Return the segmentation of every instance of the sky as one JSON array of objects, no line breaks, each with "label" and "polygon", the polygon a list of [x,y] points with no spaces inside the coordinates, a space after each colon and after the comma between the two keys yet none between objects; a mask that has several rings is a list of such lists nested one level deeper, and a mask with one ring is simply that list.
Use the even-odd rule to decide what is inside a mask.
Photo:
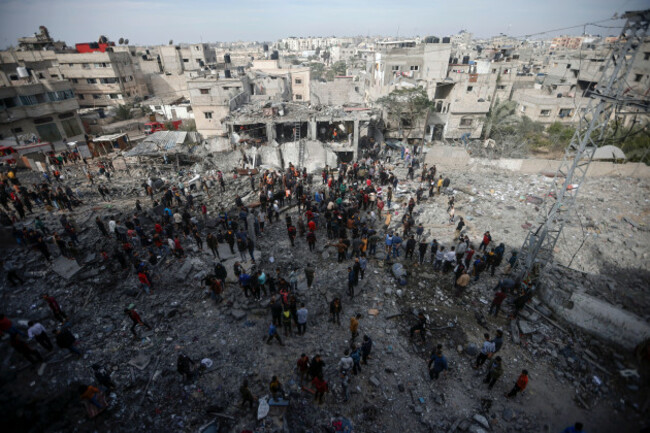
[{"label": "sky", "polygon": [[[82,0],[0,0],[0,48],[15,45],[18,37],[32,35],[40,25],[45,25],[54,39],[64,41],[69,45],[97,40],[101,34],[116,42],[122,36],[137,45],[167,44],[170,39],[177,43],[186,43],[246,40],[251,41],[272,41],[290,36],[354,36],[358,35],[411,36],[444,36],[454,34],[464,29],[479,37],[488,37],[503,33],[512,36],[522,36],[611,18],[616,13],[650,8],[650,0],[365,0],[112,0],[104,1]],[[621,29],[590,26],[585,30],[591,34],[616,35]],[[582,34],[581,28],[551,32],[550,36],[561,34]],[[621,26],[623,21],[617,20],[600,24],[604,26]]]}]

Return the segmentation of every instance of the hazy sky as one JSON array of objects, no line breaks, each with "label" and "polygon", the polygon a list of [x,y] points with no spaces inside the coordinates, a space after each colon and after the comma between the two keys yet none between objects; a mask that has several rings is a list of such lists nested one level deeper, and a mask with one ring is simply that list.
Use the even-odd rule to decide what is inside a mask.
[{"label": "hazy sky", "polygon": [[[166,44],[171,38],[176,42],[205,42],[247,40],[270,41],[289,36],[308,36],[397,35],[405,36],[422,35],[450,35],[464,28],[478,36],[490,36],[502,33],[518,36],[610,18],[616,12],[649,8],[650,0],[362,0],[112,0],[104,1],[82,0],[0,0],[0,47],[15,45],[18,37],[32,35],[40,25],[45,25],[55,39],[67,41],[68,45],[96,40],[101,33],[113,40],[128,38],[131,44]],[[587,27],[587,33],[608,35],[619,33],[619,29]],[[564,34],[580,34],[582,28],[558,32]],[[602,25],[620,26],[622,21],[611,21]]]}]

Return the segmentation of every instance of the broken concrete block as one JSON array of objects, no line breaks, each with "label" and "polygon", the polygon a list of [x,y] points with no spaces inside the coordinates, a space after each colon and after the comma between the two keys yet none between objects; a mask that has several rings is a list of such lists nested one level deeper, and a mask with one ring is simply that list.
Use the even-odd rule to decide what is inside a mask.
[{"label": "broken concrete block", "polygon": [[487,429],[491,428],[490,427],[488,420],[482,415],[478,414],[476,414],[473,416],[473,420],[482,426]]},{"label": "broken concrete block", "polygon": [[369,309],[368,312],[369,315],[373,316],[377,316],[379,314],[379,310],[375,309]]},{"label": "broken concrete block", "polygon": [[502,414],[503,419],[507,422],[508,422],[514,419],[515,417],[515,413],[513,409],[509,408],[505,408]]},{"label": "broken concrete block", "polygon": [[371,376],[369,379],[369,380],[374,386],[379,387],[381,386],[381,382],[374,376]]},{"label": "broken concrete block", "polygon": [[65,279],[69,279],[78,272],[81,268],[78,264],[75,259],[69,259],[63,256],[59,256],[51,262],[53,271],[55,272]]},{"label": "broken concrete block", "polygon": [[234,309],[230,311],[230,313],[236,320],[240,320],[244,318],[244,316],[245,318],[247,313],[245,311],[237,309]]},{"label": "broken concrete block", "polygon": [[520,330],[522,334],[531,334],[535,332],[536,332],[537,328],[535,327],[529,322],[525,320],[520,319],[519,321],[518,319],[518,325]]},{"label": "broken concrete block", "polygon": [[140,354],[126,363],[128,364],[139,369],[140,370],[144,370],[150,362],[150,356],[148,356],[144,354]]}]

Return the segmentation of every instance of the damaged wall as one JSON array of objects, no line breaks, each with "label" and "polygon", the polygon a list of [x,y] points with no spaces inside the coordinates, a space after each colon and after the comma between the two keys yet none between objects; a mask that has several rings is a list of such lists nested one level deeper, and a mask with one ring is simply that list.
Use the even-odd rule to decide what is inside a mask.
[{"label": "damaged wall", "polygon": [[630,350],[634,349],[639,343],[650,337],[650,325],[642,319],[630,312],[626,311],[606,302],[584,293],[577,292],[569,293],[559,288],[550,286],[541,288],[540,294],[542,298],[553,311],[568,322],[581,328],[589,333]]}]

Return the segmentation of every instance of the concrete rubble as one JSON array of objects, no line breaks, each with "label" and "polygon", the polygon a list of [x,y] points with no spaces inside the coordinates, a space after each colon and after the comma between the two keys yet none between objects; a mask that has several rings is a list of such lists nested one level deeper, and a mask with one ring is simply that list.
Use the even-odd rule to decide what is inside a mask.
[{"label": "concrete rubble", "polygon": [[[371,258],[353,302],[346,297],[348,260],[337,264],[337,253],[320,229],[315,252],[310,252],[304,239],[296,239],[296,249],[290,248],[283,219],[287,213],[297,220],[296,207],[284,207],[280,222],[266,225],[263,236],[256,239],[255,264],[221,244],[218,250],[229,277],[220,304],[211,299],[201,281],[212,272],[216,262],[207,246],[200,252],[191,239],[183,240],[187,257],[180,261],[166,254],[154,268],[154,292],[144,295],[132,268],[123,271],[114,261],[102,259],[101,251],[113,251],[114,241],[101,237],[94,223],[95,216],[123,218],[134,213],[136,198],[143,204],[142,223],[150,226],[156,216],[141,184],[148,176],[160,179],[161,185],[194,179],[197,174],[210,181],[210,193],[194,190],[195,202],[207,204],[209,214],[201,225],[204,235],[219,230],[215,220],[219,211],[233,208],[236,194],[248,205],[259,201],[246,175],[234,177],[230,169],[242,166],[242,152],[229,152],[183,166],[181,177],[171,164],[151,163],[113,174],[110,182],[99,180],[111,193],[110,201],[102,200],[78,167],[66,168],[68,183],[85,203],[68,215],[75,222],[84,253],[75,261],[58,256],[48,265],[33,251],[7,244],[2,248],[2,258],[26,280],[16,289],[3,282],[3,312],[25,331],[27,320],[39,320],[49,332],[57,326],[47,306],[38,296],[47,290],[64,308],[84,353],[80,360],[58,348],[45,356],[47,368],[37,373],[6,344],[2,344],[2,417],[25,431],[115,432],[126,431],[186,432],[307,432],[328,431],[334,419],[345,418],[359,432],[552,432],[583,419],[591,433],[638,430],[647,419],[647,372],[631,351],[643,338],[621,346],[610,335],[591,333],[568,321],[552,306],[536,296],[512,322],[505,318],[515,309],[507,300],[498,319],[487,314],[494,288],[503,274],[504,263],[492,278],[488,271],[459,295],[453,287],[452,275],[434,272],[428,255],[424,265],[401,258],[398,278],[392,264],[383,262],[383,243],[379,243],[377,258]],[[575,213],[568,221],[547,280],[548,286],[591,295],[647,323],[650,317],[647,214],[648,180],[592,178],[586,180]],[[470,170],[442,173],[453,181],[446,194],[426,199],[412,212],[416,222],[423,224],[426,238],[449,246],[455,226],[447,223],[447,196],[455,196],[457,217],[463,216],[467,224],[464,231],[476,246],[485,230],[490,230],[497,244],[506,243],[506,260],[521,243],[550,181],[544,175],[523,175],[477,166]],[[271,318],[268,296],[259,301],[244,297],[232,272],[236,260],[274,275],[276,267],[285,278],[297,268],[297,295],[310,311],[306,336],[281,337],[285,346],[263,344]],[[343,402],[337,365],[351,339],[347,323],[353,314],[360,313],[360,334],[373,338],[371,358],[350,381],[350,402]],[[75,385],[94,383],[93,363],[106,367],[118,388],[107,393],[109,409],[97,419],[86,420]],[[482,382],[487,370],[471,369],[486,331],[493,337],[497,329],[504,330],[504,375],[490,392]],[[323,405],[313,404],[313,395],[301,388],[295,364],[301,353],[322,355],[331,390]],[[262,420],[240,405],[239,387],[246,378],[255,397],[264,397],[274,374],[282,381],[289,405],[272,407]],[[393,170],[400,179],[391,210],[395,228],[420,182],[406,180],[406,169],[399,159]],[[183,381],[175,368],[179,352],[210,366],[193,382]],[[450,367],[437,381],[430,381],[426,364],[434,346],[441,343]],[[529,388],[515,399],[504,399],[523,367],[530,371]],[[131,322],[122,311],[132,303],[152,329],[138,328],[136,340],[130,333]],[[408,336],[421,311],[429,317],[426,343]],[[336,296],[343,298],[342,326],[328,323],[329,303]],[[59,229],[58,215],[34,208],[47,227]],[[221,193],[214,177],[219,168],[225,173],[227,190]],[[315,280],[309,289],[303,269],[309,265],[315,269]],[[19,173],[27,185],[36,181],[37,173]],[[327,157],[312,158],[312,172]],[[313,189],[320,188],[320,172],[314,173]]]}]

